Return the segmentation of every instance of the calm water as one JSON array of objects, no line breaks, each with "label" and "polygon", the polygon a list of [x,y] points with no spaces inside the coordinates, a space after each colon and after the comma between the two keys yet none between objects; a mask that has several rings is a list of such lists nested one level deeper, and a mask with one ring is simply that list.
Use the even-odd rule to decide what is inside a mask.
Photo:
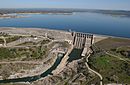
[{"label": "calm water", "polygon": [[81,57],[82,51],[84,50],[80,49],[73,49],[71,53],[70,52],[68,62],[72,62],[74,60],[80,59]]},{"label": "calm water", "polygon": [[126,17],[119,17],[102,14],[92,13],[76,13],[72,15],[58,15],[52,14],[54,15],[44,14],[31,14],[27,16],[30,16],[25,18],[5,19],[0,19],[0,27],[36,27],[43,28],[56,29],[67,30],[71,29],[75,31],[85,32],[101,34],[117,36],[122,37],[129,37],[130,39],[130,18]]}]

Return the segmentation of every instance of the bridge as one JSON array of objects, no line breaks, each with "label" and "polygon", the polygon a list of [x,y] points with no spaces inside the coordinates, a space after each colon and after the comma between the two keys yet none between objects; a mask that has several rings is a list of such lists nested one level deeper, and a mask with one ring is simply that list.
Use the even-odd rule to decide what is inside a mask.
[{"label": "bridge", "polygon": [[72,32],[73,40],[73,42],[74,48],[79,49],[83,49],[83,51],[81,55],[82,56],[84,56],[90,52],[90,46],[92,45],[93,41],[93,35],[91,34],[82,33],[76,32]]}]

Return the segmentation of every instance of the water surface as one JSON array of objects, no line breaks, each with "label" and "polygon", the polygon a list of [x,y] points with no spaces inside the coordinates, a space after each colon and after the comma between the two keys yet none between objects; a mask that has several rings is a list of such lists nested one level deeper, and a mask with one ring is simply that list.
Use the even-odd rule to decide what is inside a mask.
[{"label": "water surface", "polygon": [[74,31],[84,32],[100,34],[110,35],[114,36],[123,37],[129,37],[130,39],[130,18],[128,17],[111,16],[109,15],[94,13],[90,13],[85,12],[81,13],[75,13],[72,15],[68,15],[58,14],[60,15],[52,14],[33,14],[27,15],[30,17],[20,18],[2,19],[0,19],[0,27],[27,27],[42,28],[57,29],[64,30],[68,30],[70,29]]}]

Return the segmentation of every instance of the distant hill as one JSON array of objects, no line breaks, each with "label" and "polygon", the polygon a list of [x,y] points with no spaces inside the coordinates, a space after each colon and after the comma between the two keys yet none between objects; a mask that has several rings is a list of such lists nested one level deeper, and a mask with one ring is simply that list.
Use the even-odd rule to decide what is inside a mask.
[{"label": "distant hill", "polygon": [[125,16],[130,17],[130,11],[122,10],[105,10],[91,9],[66,9],[60,8],[62,9],[58,8],[60,9],[54,8],[23,8],[15,9],[11,8],[13,9],[9,8],[11,9],[0,9],[0,14],[16,13],[66,13],[81,12],[85,12],[98,13],[105,14],[116,15],[120,15],[121,17],[121,15]]}]

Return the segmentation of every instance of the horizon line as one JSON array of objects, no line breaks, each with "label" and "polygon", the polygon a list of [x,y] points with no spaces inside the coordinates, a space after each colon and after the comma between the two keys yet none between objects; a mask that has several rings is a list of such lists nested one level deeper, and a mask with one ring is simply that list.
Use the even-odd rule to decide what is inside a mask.
[{"label": "horizon line", "polygon": [[30,8],[23,8],[19,7],[21,8],[0,8],[1,9],[73,9],[86,10],[108,10],[121,11],[130,11],[130,10],[126,9],[107,9],[95,8],[46,8],[48,7],[44,8],[35,8],[37,7],[33,8],[34,7]]}]

